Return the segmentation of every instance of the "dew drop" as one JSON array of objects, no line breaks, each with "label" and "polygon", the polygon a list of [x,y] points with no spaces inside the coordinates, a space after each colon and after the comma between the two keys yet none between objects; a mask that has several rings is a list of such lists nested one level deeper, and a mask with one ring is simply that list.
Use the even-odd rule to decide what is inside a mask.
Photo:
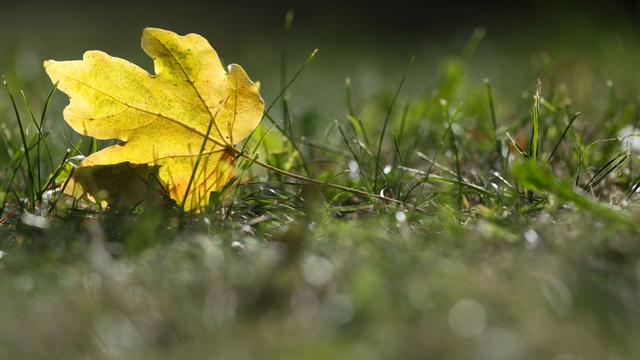
[{"label": "dew drop", "polygon": [[395,217],[398,222],[401,223],[405,222],[407,219],[406,213],[402,211],[399,211],[395,213]]},{"label": "dew drop", "polygon": [[524,244],[525,248],[529,249],[530,250],[535,249],[539,244],[541,240],[540,236],[538,234],[535,230],[531,229],[529,229],[523,235],[525,240]]},{"label": "dew drop", "polygon": [[330,261],[325,258],[318,256],[313,255],[308,258],[304,261],[302,268],[305,280],[310,284],[318,287],[322,286],[326,284],[332,279],[334,271],[333,265]]},{"label": "dew drop", "polygon": [[486,322],[486,312],[482,304],[475,300],[471,299],[462,299],[452,306],[449,312],[449,324],[453,332],[457,335],[464,338],[471,338],[477,336],[484,330]]}]

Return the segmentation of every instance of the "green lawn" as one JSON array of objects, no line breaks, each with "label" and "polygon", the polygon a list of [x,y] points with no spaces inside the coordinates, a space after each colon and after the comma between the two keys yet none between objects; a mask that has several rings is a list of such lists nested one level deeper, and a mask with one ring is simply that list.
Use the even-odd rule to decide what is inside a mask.
[{"label": "green lawn", "polygon": [[[95,142],[72,132],[61,117],[67,98],[56,91],[41,118],[51,87],[39,63],[50,56],[45,49],[8,51],[4,62],[9,91],[0,94],[0,201],[0,358],[125,359],[191,358],[364,359],[376,358],[527,359],[634,359],[640,354],[640,213],[635,191],[640,184],[640,148],[634,134],[640,126],[640,40],[634,29],[576,22],[559,36],[554,29],[509,34],[478,31],[438,42],[399,44],[390,52],[381,44],[338,45],[321,50],[308,64],[304,62],[316,46],[295,37],[279,52],[253,58],[265,44],[230,47],[223,56],[245,65],[250,75],[261,82],[266,105],[275,104],[246,148],[279,169],[397,200],[402,204],[301,182],[238,160],[239,186],[213,195],[212,204],[203,214],[183,214],[169,202],[145,203],[125,209],[106,209],[59,194],[56,185],[63,183],[79,157],[113,142]],[[136,38],[130,38],[131,49],[116,54],[136,61],[142,58]],[[84,49],[65,44],[64,56],[79,58]]]}]

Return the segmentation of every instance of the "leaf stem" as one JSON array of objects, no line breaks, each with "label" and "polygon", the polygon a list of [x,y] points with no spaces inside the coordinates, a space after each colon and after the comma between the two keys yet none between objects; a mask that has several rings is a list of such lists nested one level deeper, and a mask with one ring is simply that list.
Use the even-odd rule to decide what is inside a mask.
[{"label": "leaf stem", "polygon": [[237,157],[241,157],[250,161],[268,170],[290,178],[313,184],[324,186],[351,193],[367,197],[371,197],[379,200],[392,202],[398,204],[413,207],[415,207],[400,200],[359,190],[345,186],[322,181],[312,178],[283,170],[261,161],[251,156],[232,147],[228,147],[229,150],[234,153]]}]

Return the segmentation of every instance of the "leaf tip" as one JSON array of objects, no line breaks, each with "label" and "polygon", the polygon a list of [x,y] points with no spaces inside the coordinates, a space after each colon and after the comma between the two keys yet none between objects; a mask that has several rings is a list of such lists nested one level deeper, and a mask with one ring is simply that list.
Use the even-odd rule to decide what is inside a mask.
[{"label": "leaf tip", "polygon": [[143,33],[149,33],[163,31],[163,32],[167,32],[167,30],[159,29],[161,28],[151,27],[146,27],[143,29]]},{"label": "leaf tip", "polygon": [[55,60],[45,60],[43,63],[43,68],[44,68],[47,73],[49,69],[49,68],[53,66],[56,62]]},{"label": "leaf tip", "polygon": [[166,35],[171,34],[176,35],[176,34],[168,30],[160,29],[162,28],[150,27],[145,27],[142,32],[142,40],[143,44],[146,41],[150,40],[149,37],[157,38],[158,37],[163,37],[163,35]]}]

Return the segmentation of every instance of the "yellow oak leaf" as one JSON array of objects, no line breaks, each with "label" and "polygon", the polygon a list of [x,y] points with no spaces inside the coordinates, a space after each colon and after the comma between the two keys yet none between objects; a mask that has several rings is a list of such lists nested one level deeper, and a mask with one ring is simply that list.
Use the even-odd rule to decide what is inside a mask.
[{"label": "yellow oak leaf", "polygon": [[[126,162],[133,166],[144,165],[157,169],[157,180],[173,199],[187,211],[201,209],[208,204],[210,192],[219,190],[232,178],[236,153],[232,146],[247,137],[258,125],[263,115],[264,103],[259,94],[258,86],[250,80],[241,66],[233,64],[224,69],[217,54],[205,38],[196,34],[181,36],[169,31],[155,28],[145,28],[142,35],[142,48],[154,61],[155,74],[151,74],[131,62],[97,51],[86,51],[81,61],[45,61],[44,67],[51,80],[70,97],[70,104],[64,109],[64,119],[76,132],[102,140],[117,138],[121,143],[107,147],[85,158],[76,172],[65,192],[76,195],[83,194],[94,200],[116,198],[121,195],[127,198],[145,195],[126,188],[125,179],[134,177],[122,174]],[[105,180],[98,187],[94,169],[99,169],[101,174],[110,174],[113,181]],[[104,166],[118,165],[116,173],[110,173]],[[99,196],[96,189],[103,193],[116,192],[123,193]]]}]

